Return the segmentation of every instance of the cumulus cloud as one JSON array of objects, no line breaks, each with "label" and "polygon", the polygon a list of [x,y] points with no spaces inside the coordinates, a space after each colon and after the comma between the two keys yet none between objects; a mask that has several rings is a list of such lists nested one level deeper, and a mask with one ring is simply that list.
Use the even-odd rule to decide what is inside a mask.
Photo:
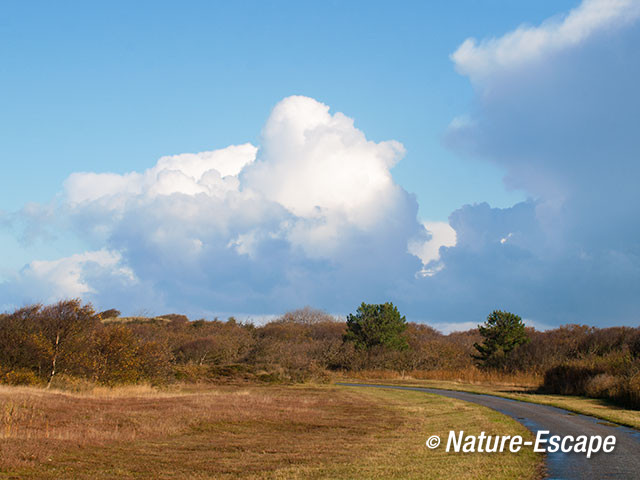
[{"label": "cumulus cloud", "polygon": [[448,146],[464,155],[495,163],[506,172],[505,186],[526,191],[530,199],[502,210],[481,202],[452,212],[448,224],[418,222],[416,199],[393,181],[390,170],[405,154],[402,145],[394,141],[372,142],[354,124],[353,120],[310,98],[295,96],[280,101],[266,122],[258,145],[237,145],[209,152],[164,157],[146,171],[123,174],[86,172],[69,175],[59,199],[46,206],[31,205],[16,216],[37,219],[32,237],[54,220],[93,246],[90,252],[51,262],[33,262],[0,288],[0,304],[30,291],[34,296],[81,295],[106,308],[116,306],[126,310],[178,310],[193,314],[223,312],[262,316],[309,304],[337,313],[352,311],[360,302],[394,301],[410,319],[428,321],[448,330],[475,325],[496,307],[517,312],[534,325],[549,326],[564,323],[635,324],[640,306],[640,192],[636,185],[640,174],[638,125],[640,70],[640,3],[628,0],[588,0],[564,16],[555,17],[538,26],[523,26],[496,39],[465,41],[452,56],[456,69],[472,81],[476,94],[470,110],[452,121],[444,139]]},{"label": "cumulus cloud", "polygon": [[554,18],[537,27],[521,27],[503,37],[480,42],[468,40],[452,55],[457,68],[474,82],[477,93],[472,110],[460,121],[452,122],[445,142],[463,154],[492,161],[505,170],[507,187],[525,190],[532,199],[508,209],[491,209],[487,204],[468,206],[452,214],[450,222],[458,237],[457,246],[444,252],[441,259],[448,267],[438,274],[438,288],[454,290],[455,285],[470,285],[467,294],[471,304],[481,305],[482,298],[500,299],[539,323],[554,324],[567,322],[634,323],[640,307],[640,249],[637,239],[640,235],[640,194],[638,189],[640,138],[637,134],[637,115],[640,105],[639,3],[634,1],[587,0],[565,17]]},{"label": "cumulus cloud", "polygon": [[121,263],[122,258],[119,253],[102,249],[102,250],[86,252],[55,260],[48,261],[40,260],[33,261],[23,268],[10,285],[14,301],[52,302],[62,298],[86,297],[98,293],[90,283],[90,278],[94,275],[104,278],[110,277],[114,281],[123,285],[135,285],[137,280],[132,270]]},{"label": "cumulus cloud", "polygon": [[422,261],[423,267],[418,273],[418,275],[425,276],[433,276],[446,266],[440,261],[440,247],[452,247],[456,245],[457,241],[457,235],[455,230],[447,222],[423,222],[425,229],[430,236],[429,240],[424,241],[423,239],[415,238],[409,242],[409,252],[418,257]]},{"label": "cumulus cloud", "polygon": [[[104,306],[107,294],[95,285],[128,284],[128,305],[113,303],[130,309],[159,308],[206,312],[242,312],[267,314],[307,304],[345,312],[366,298],[383,301],[420,269],[420,259],[408,252],[408,242],[429,237],[417,219],[416,200],[394,182],[389,169],[404,156],[404,149],[399,142],[371,142],[344,113],[329,113],[329,107],[308,97],[288,97],[276,105],[262,131],[260,148],[247,143],[207,152],[163,157],[148,170],[123,174],[84,172],[72,173],[65,182],[55,214],[88,242],[105,248],[52,262],[33,262],[12,282],[13,287],[31,281],[48,286],[53,295],[87,297]],[[88,265],[103,271],[103,278],[88,275]]]},{"label": "cumulus cloud", "polygon": [[373,229],[383,220],[395,216],[397,207],[404,208],[406,193],[392,179],[390,169],[404,154],[404,147],[396,141],[375,143],[366,139],[364,133],[354,127],[354,121],[341,113],[329,114],[329,107],[307,97],[291,97],[276,106],[264,128],[261,158],[242,175],[246,186],[283,206],[300,220],[291,226],[288,240],[304,249],[308,255],[330,257],[335,249],[340,247],[348,230],[353,228],[365,231]]},{"label": "cumulus cloud", "polygon": [[319,218],[328,213],[344,216],[345,220],[359,227],[366,228],[374,224],[386,214],[387,207],[392,207],[403,190],[393,182],[390,170],[404,154],[404,148],[399,142],[391,141],[376,143],[366,139],[364,133],[354,127],[353,120],[338,112],[334,115],[329,114],[329,107],[307,97],[291,97],[276,106],[264,128],[261,159],[244,174],[247,185],[282,205],[294,214],[306,218]]},{"label": "cumulus cloud", "polygon": [[243,168],[255,160],[257,148],[248,143],[243,145],[231,146],[224,149],[193,154],[185,154],[161,157],[155,166],[142,173],[133,172],[122,175],[111,173],[72,173],[64,183],[65,198],[69,205],[76,206],[99,201],[104,208],[119,209],[126,207],[126,199],[143,196],[149,198],[176,193],[195,195],[201,193],[216,197],[224,197],[229,191],[238,190],[238,175]]},{"label": "cumulus cloud", "polygon": [[499,38],[492,38],[479,42],[472,38],[466,39],[451,56],[459,72],[470,77],[473,82],[480,82],[498,73],[534,64],[538,61],[546,61],[557,52],[578,46],[601,32],[616,31],[635,22],[640,15],[640,3],[635,0],[585,0],[581,5],[571,11],[565,16],[560,16],[549,19],[540,26],[521,26]]}]

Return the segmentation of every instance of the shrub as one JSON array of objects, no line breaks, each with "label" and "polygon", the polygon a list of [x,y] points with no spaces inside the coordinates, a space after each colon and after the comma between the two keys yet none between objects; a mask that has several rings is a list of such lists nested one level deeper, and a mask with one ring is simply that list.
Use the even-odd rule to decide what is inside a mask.
[{"label": "shrub", "polygon": [[99,317],[104,320],[107,319],[117,318],[120,317],[121,313],[119,310],[115,309],[109,309],[99,313]]},{"label": "shrub", "polygon": [[587,396],[595,398],[606,398],[615,396],[618,383],[618,379],[614,376],[606,373],[600,373],[593,376],[586,381],[584,389],[584,392]]},{"label": "shrub", "polygon": [[640,409],[640,373],[636,373],[624,379],[619,390],[614,398],[618,403],[631,408]]},{"label": "shrub", "polygon": [[183,326],[189,322],[189,318],[185,315],[172,313],[170,314],[166,314],[158,316],[159,319],[168,320],[173,327],[176,328]]},{"label": "shrub", "polygon": [[168,349],[155,342],[145,342],[135,336],[131,329],[124,325],[114,324],[106,327],[96,334],[91,353],[93,376],[96,381],[109,385],[124,383],[133,383],[143,380],[153,380],[167,375],[169,364]]},{"label": "shrub", "polygon": [[199,364],[222,364],[237,363],[248,353],[254,342],[251,332],[243,326],[234,322],[226,322],[214,321],[208,322],[200,320],[192,322],[178,333],[171,336],[173,344],[172,349],[175,358],[178,363],[184,363],[191,362]]},{"label": "shrub", "polygon": [[603,356],[594,356],[570,361],[549,369],[545,374],[542,389],[547,392],[574,395],[582,395],[597,398],[607,399],[630,408],[640,408],[640,362],[627,354],[618,352]]},{"label": "shrub", "polygon": [[592,378],[605,373],[604,369],[581,365],[565,364],[561,364],[550,369],[544,374],[543,389],[551,393],[557,393],[569,395],[585,395],[587,385]]},{"label": "shrub", "polygon": [[17,370],[11,370],[3,375],[2,379],[4,383],[11,385],[39,385],[43,384],[43,380],[34,372],[31,370],[22,368]]},{"label": "shrub", "polygon": [[278,321],[285,322],[289,322],[305,324],[309,325],[313,324],[335,322],[335,318],[323,311],[307,306],[303,308],[285,313]]}]

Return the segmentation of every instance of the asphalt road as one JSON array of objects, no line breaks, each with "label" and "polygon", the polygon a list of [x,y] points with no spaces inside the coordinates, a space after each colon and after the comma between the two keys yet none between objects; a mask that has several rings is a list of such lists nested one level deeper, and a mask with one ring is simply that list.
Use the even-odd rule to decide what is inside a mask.
[{"label": "asphalt road", "polygon": [[381,385],[341,383],[339,385],[410,390],[426,392],[471,402],[488,407],[514,418],[535,434],[540,430],[549,430],[551,435],[567,436],[571,434],[574,438],[580,435],[600,435],[603,439],[612,434],[617,438],[614,451],[610,453],[598,452],[588,458],[582,453],[550,453],[546,455],[547,478],[554,479],[580,480],[593,479],[640,479],[640,431],[610,423],[590,416],[580,415],[558,408],[487,395],[456,391],[414,387],[388,386]]}]

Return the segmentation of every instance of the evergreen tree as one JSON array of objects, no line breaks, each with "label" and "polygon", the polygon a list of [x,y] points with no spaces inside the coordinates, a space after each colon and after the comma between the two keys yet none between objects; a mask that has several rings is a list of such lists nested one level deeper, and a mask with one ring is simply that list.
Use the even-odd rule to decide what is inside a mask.
[{"label": "evergreen tree", "polygon": [[346,342],[353,342],[357,349],[370,349],[376,346],[382,346],[394,350],[406,350],[408,346],[406,338],[402,335],[407,327],[406,318],[400,314],[397,308],[390,302],[383,304],[366,304],[362,302],[355,315],[349,314],[347,318],[347,330],[343,338]]},{"label": "evergreen tree", "polygon": [[482,344],[475,343],[474,346],[480,355],[473,355],[479,361],[482,366],[492,368],[501,368],[505,366],[509,353],[518,346],[529,341],[525,326],[520,316],[506,311],[494,310],[487,318],[486,322],[478,327],[479,332],[484,339]]}]

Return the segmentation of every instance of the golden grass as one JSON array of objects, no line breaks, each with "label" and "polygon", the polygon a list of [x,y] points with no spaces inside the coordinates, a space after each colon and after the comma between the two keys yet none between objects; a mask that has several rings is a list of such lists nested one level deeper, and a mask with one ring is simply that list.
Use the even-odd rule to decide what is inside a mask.
[{"label": "golden grass", "polygon": [[622,408],[606,400],[575,396],[536,393],[535,389],[538,385],[516,381],[510,384],[503,378],[501,383],[484,383],[480,382],[472,383],[464,381],[440,379],[436,380],[413,378],[396,376],[396,378],[383,379],[359,375],[355,377],[344,378],[340,381],[349,381],[396,385],[419,386],[429,388],[438,388],[494,395],[517,400],[552,406],[565,409],[577,413],[592,416],[623,425],[640,429],[640,411]]},{"label": "golden grass", "polygon": [[[345,466],[334,466],[324,469],[317,478],[361,478],[406,479],[520,479],[539,478],[542,474],[542,458],[528,449],[515,454],[507,452],[495,454],[468,453],[464,454],[447,453],[444,448],[449,430],[464,430],[465,434],[476,435],[483,431],[488,435],[519,435],[531,439],[531,433],[514,420],[490,409],[466,402],[418,392],[399,392],[395,390],[372,389],[367,391],[368,395],[381,400],[387,405],[402,412],[408,420],[401,429],[397,429],[364,458]],[[439,435],[443,442],[437,450],[427,450],[423,443],[430,435]]]},{"label": "golden grass", "polygon": [[23,387],[0,387],[0,478],[67,478],[95,480],[113,478],[257,479],[336,478],[534,478],[537,474],[541,458],[528,451],[492,455],[446,454],[443,449],[427,450],[423,442],[432,434],[446,435],[450,429],[462,429],[469,433],[516,434],[528,435],[525,429],[514,421],[488,409],[457,400],[411,392],[305,385],[301,386],[250,386],[190,387],[190,390],[157,391],[148,386],[113,389],[97,389],[91,392],[71,393]]},{"label": "golden grass", "polygon": [[510,373],[505,373],[494,371],[483,370],[471,365],[469,368],[453,370],[415,370],[403,372],[399,372],[391,370],[366,370],[360,371],[356,374],[353,372],[345,374],[349,377],[354,377],[381,380],[433,380],[452,381],[469,384],[512,385],[531,387],[537,387],[543,382],[543,376],[533,373],[526,372]]}]

